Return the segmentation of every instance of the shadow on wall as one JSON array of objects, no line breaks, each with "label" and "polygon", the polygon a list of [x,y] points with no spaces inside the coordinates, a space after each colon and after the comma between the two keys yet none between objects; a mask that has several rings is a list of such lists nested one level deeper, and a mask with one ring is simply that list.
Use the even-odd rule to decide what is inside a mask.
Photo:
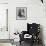
[{"label": "shadow on wall", "polygon": [[40,25],[40,38],[42,41],[42,45],[45,46],[44,43],[43,31],[43,27],[44,26]]}]

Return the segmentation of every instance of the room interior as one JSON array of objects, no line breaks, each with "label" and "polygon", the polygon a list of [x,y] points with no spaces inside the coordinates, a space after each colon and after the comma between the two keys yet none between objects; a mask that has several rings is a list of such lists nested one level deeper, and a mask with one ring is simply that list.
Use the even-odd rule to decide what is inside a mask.
[{"label": "room interior", "polygon": [[[7,45],[7,46],[26,46],[26,43],[24,42],[24,43],[22,42],[23,44],[25,44],[25,45],[20,45],[20,41],[19,40],[20,40],[19,34],[21,34],[22,31],[27,31],[27,23],[32,24],[32,23],[40,24],[40,31],[41,31],[40,37],[42,39],[43,46],[45,45],[46,46],[46,16],[45,15],[46,15],[46,0],[2,0],[0,1],[0,46],[6,46]],[[19,19],[16,19],[17,17],[16,16],[18,13],[17,13],[17,7],[19,8],[19,7],[21,7],[21,9],[24,9],[22,7],[24,7],[25,8],[26,7],[25,11],[26,11],[26,14],[25,15],[26,15],[26,19],[23,18],[23,19],[22,18],[21,19],[19,18]],[[1,40],[2,38],[3,40]],[[27,45],[29,45],[27,44]],[[3,13],[3,14],[2,14]],[[32,27],[31,27],[32,28]],[[37,45],[36,45],[37,46]]]}]

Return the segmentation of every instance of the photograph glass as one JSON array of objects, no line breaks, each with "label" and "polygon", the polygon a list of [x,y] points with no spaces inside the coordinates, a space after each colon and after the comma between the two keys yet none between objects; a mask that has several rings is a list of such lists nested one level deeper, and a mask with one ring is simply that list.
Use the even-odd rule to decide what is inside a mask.
[{"label": "photograph glass", "polygon": [[19,20],[26,20],[27,18],[27,8],[25,7],[17,7],[16,10],[16,19]]}]

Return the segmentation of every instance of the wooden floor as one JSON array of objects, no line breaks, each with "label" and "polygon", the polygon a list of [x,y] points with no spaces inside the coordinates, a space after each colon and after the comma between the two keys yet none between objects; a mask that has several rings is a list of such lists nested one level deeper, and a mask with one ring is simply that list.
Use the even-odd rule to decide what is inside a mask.
[{"label": "wooden floor", "polygon": [[[30,44],[28,43],[22,42],[22,44],[18,46],[31,46],[31,42]],[[40,44],[39,44],[35,44],[32,46],[44,46]]]},{"label": "wooden floor", "polygon": [[0,39],[0,43],[10,43],[15,41],[12,39]]}]

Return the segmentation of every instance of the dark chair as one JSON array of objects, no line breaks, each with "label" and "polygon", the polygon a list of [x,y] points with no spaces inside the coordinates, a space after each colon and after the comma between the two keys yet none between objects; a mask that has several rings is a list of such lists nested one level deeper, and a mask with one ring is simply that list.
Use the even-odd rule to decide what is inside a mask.
[{"label": "dark chair", "polygon": [[34,42],[38,42],[39,44],[39,38],[40,28],[40,24],[33,23],[31,24],[27,23],[27,31],[22,31],[22,34],[18,35],[20,36],[20,45],[23,40],[24,42],[24,35],[27,34],[32,35],[32,38],[28,41],[31,41],[32,46]]}]

